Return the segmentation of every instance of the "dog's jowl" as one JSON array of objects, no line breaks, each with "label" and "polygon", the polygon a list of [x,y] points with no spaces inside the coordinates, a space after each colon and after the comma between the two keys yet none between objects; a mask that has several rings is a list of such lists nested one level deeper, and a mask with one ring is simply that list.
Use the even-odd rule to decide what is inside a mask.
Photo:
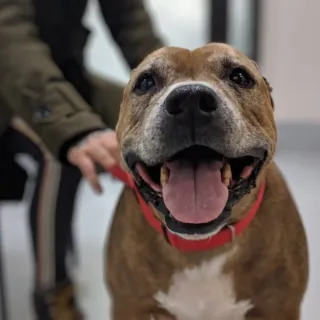
[{"label": "dog's jowl", "polygon": [[299,214],[285,182],[273,160],[277,138],[271,88],[253,61],[226,44],[210,44],[192,51],[180,48],[163,48],[149,55],[133,72],[124,93],[117,129],[124,167],[135,180],[134,188],[126,187],[119,200],[106,250],[106,279],[113,299],[112,316],[115,320],[171,319],[184,320],[300,320],[300,309],[308,278],[308,268],[306,238]]}]

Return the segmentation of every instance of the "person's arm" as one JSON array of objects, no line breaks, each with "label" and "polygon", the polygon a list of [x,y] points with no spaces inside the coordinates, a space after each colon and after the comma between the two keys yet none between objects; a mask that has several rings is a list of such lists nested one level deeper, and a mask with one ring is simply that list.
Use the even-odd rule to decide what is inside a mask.
[{"label": "person's arm", "polygon": [[55,156],[59,157],[63,145],[78,140],[86,134],[93,131],[106,128],[101,118],[95,114],[73,87],[64,78],[61,72],[52,59],[49,48],[38,37],[37,28],[34,23],[33,9],[29,0],[20,1],[14,0],[0,0],[0,93],[6,104],[19,116],[25,120],[38,135],[42,138],[49,149]]},{"label": "person's arm", "polygon": [[115,41],[120,48],[131,69],[135,68],[148,54],[157,49],[163,47],[163,43],[155,32],[150,17],[143,4],[143,0],[99,0],[102,13],[106,23]]}]

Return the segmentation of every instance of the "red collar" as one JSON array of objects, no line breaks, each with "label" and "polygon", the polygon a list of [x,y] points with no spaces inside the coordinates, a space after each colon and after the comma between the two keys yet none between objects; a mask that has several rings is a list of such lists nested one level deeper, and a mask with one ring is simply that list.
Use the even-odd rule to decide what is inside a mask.
[{"label": "red collar", "polygon": [[200,251],[212,249],[233,241],[234,237],[242,233],[252,220],[260,207],[262,202],[265,190],[265,183],[262,184],[259,190],[256,200],[250,209],[241,221],[223,228],[223,229],[209,239],[199,240],[187,240],[177,235],[170,232],[170,231],[163,227],[162,223],[156,218],[153,211],[149,205],[145,202],[130,175],[119,167],[115,167],[110,172],[113,176],[115,178],[120,180],[130,187],[135,190],[139,203],[146,219],[155,230],[167,237],[168,242],[174,247],[185,252]]}]

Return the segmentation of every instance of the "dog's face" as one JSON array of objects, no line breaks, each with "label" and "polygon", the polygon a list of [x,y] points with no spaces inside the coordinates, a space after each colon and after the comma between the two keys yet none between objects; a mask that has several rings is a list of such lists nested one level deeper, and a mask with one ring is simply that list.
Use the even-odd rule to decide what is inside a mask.
[{"label": "dog's face", "polygon": [[276,133],[270,88],[253,61],[231,47],[223,44],[210,44],[192,51],[179,48],[163,48],[150,55],[135,69],[125,90],[117,130],[124,162],[135,177],[142,193],[155,207],[168,228],[186,238],[191,237],[204,238],[212,235],[222,228],[230,217],[231,207],[254,187],[256,180],[275,150]]}]

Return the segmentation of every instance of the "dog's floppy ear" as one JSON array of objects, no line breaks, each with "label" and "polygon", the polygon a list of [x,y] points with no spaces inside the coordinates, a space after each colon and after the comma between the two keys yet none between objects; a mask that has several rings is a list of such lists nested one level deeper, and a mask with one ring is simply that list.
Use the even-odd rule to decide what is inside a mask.
[{"label": "dog's floppy ear", "polygon": [[273,90],[273,89],[268,81],[265,77],[262,78],[264,79],[266,86],[267,84],[267,86],[269,93],[270,99],[273,110],[274,108],[274,102],[271,94]]},{"label": "dog's floppy ear", "polygon": [[267,77],[263,77],[264,80],[270,93],[271,94],[273,90],[273,89],[270,84],[266,78]]},{"label": "dog's floppy ear", "polygon": [[[263,78],[268,89],[271,103],[273,110],[274,108],[274,102],[271,94],[273,90],[273,89],[268,81],[264,76]],[[252,62],[258,70],[260,69],[258,63],[256,61],[252,60],[251,60]]]},{"label": "dog's floppy ear", "polygon": [[257,62],[255,60],[251,60],[251,61],[255,66],[259,71],[259,66]]}]

